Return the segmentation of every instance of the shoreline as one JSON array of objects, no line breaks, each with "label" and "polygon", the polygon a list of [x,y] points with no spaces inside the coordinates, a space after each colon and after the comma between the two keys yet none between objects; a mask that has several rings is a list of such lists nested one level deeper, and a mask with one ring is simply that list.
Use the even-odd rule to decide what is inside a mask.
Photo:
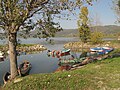
[{"label": "shoreline", "polygon": [[[101,44],[94,44],[94,45],[90,43],[89,42],[84,44],[83,47],[83,48],[85,51],[89,51],[90,48],[97,47],[104,47],[102,46],[112,47],[116,49],[119,49],[120,48],[119,43],[119,42],[105,41]],[[72,51],[79,52],[82,50],[82,46],[80,41],[76,41],[78,42],[69,42],[65,44],[64,45],[63,47],[67,49],[71,49]]]},{"label": "shoreline", "polygon": [[[16,50],[19,52],[17,53],[22,52],[28,52],[41,51],[47,50],[48,49],[44,46],[40,44],[20,44],[22,45],[17,45]],[[5,46],[1,45],[0,47],[0,51],[4,52],[5,54],[9,54],[9,50],[8,46]]]}]

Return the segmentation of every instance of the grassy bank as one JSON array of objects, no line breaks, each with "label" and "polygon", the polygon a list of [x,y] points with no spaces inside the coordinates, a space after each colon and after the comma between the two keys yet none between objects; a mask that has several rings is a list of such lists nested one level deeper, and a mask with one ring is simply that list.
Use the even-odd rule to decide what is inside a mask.
[{"label": "grassy bank", "polygon": [[89,64],[79,69],[69,71],[53,73],[49,74],[35,74],[24,77],[23,77],[21,82],[15,83],[12,82],[7,84],[3,89],[4,90],[119,90],[120,88],[120,58],[112,58],[114,59],[109,59],[101,61],[98,61],[94,63]]}]

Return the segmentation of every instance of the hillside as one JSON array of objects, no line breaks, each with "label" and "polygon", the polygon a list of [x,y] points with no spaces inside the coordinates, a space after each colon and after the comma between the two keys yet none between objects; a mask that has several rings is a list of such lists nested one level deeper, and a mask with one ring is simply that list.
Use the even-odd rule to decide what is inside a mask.
[{"label": "hillside", "polygon": [[[109,25],[107,26],[97,26],[91,27],[91,31],[93,31],[97,30],[99,32],[103,32],[103,33],[108,35],[111,34],[116,34],[120,33],[120,26],[113,25]],[[72,36],[73,37],[78,36],[78,30],[76,29],[64,29],[64,30],[56,33],[56,37],[71,37]],[[37,32],[38,31],[33,31],[30,33],[30,36],[35,36],[35,35]],[[3,37],[5,35],[2,33],[0,33],[0,37]],[[27,36],[28,38],[29,36],[29,35]],[[19,36],[19,35],[18,34],[18,36]]]},{"label": "hillside", "polygon": [[3,90],[119,90],[120,88],[120,57],[118,58],[108,59],[101,61],[96,61],[98,62],[91,63],[80,68],[75,70],[61,72],[46,74],[35,74],[24,77],[20,79],[21,81],[16,83],[10,82],[12,83],[8,83],[4,88],[3,86]]},{"label": "hillside", "polygon": [[[95,30],[99,32],[103,32],[105,34],[115,34],[120,33],[120,26],[110,25],[106,26],[96,26],[91,28],[91,31],[95,31]],[[57,37],[60,36],[76,36],[77,32],[78,33],[77,29],[65,29],[62,31],[57,33],[56,35]]]}]

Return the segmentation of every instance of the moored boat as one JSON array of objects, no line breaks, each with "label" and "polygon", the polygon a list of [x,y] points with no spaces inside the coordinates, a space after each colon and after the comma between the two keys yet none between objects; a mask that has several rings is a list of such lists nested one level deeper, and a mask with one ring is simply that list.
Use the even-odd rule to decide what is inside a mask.
[{"label": "moored boat", "polygon": [[29,74],[29,70],[30,71],[32,66],[30,62],[26,60],[20,64],[18,68],[18,71],[21,76],[24,76]]},{"label": "moored boat", "polygon": [[96,47],[94,48],[90,48],[91,53],[92,52],[95,52],[101,55],[103,54],[107,54],[115,49],[111,48],[112,47]]},{"label": "moored boat", "polygon": [[4,61],[5,55],[4,57],[4,52],[0,51],[0,61]]},{"label": "moored boat", "polygon": [[47,54],[48,56],[57,57],[58,58],[63,56],[70,55],[70,49],[64,49],[62,50],[51,50],[53,51],[48,50]]},{"label": "moored boat", "polygon": [[[22,62],[19,66],[18,68],[18,72],[20,76],[24,76],[28,75],[30,70],[32,66],[30,62],[26,60],[27,61]],[[9,76],[12,75],[8,72],[6,72],[3,77],[4,84],[5,84],[9,81],[11,77]]]},{"label": "moored boat", "polygon": [[85,58],[84,56],[83,58],[77,59],[76,58],[71,60],[67,59],[68,60],[64,59],[66,60],[63,59],[59,61],[59,65],[66,64],[74,64],[81,63]]},{"label": "moored boat", "polygon": [[56,72],[63,71],[67,71],[71,69],[71,65],[70,65],[66,64],[68,65],[63,65],[59,67],[54,71]]},{"label": "moored boat", "polygon": [[59,55],[61,56],[70,55],[70,49],[63,49],[60,53]]}]

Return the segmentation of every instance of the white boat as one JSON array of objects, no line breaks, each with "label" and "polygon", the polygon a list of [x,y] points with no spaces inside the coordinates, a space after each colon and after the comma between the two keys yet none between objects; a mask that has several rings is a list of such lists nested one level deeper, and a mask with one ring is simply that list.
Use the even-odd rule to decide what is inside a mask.
[{"label": "white boat", "polygon": [[100,54],[107,54],[115,49],[111,48],[112,47],[96,47],[94,48],[90,48],[90,51],[99,53]]},{"label": "white boat", "polygon": [[3,58],[4,56],[4,52],[0,51],[0,58]]}]

